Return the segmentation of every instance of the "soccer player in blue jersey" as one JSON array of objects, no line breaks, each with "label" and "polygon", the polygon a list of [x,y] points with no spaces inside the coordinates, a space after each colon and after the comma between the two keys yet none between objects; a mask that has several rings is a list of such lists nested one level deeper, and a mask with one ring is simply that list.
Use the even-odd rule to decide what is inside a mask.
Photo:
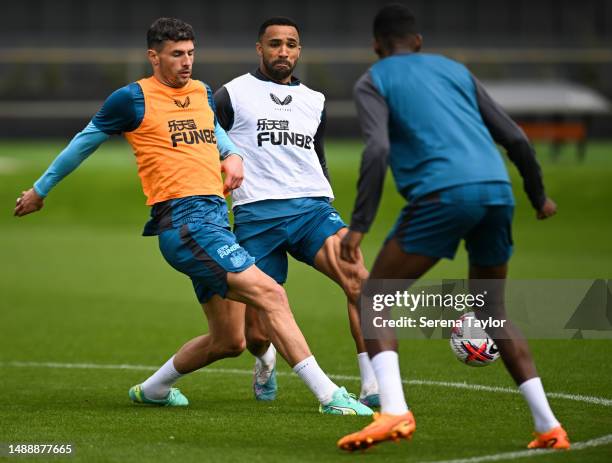
[{"label": "soccer player in blue jersey", "polygon": [[[503,304],[503,285],[512,251],[511,225],[514,203],[509,177],[494,142],[503,146],[523,178],[524,188],[538,218],[545,219],[555,214],[557,205],[545,195],[541,172],[532,147],[522,131],[489,96],[481,84],[463,65],[441,56],[419,53],[422,43],[413,14],[403,5],[389,5],[380,10],[373,21],[374,48],[380,59],[356,83],[354,91],[360,122],[366,143],[361,166],[358,192],[349,232],[342,241],[342,257],[348,261],[356,260],[359,244],[373,221],[380,201],[386,169],[390,165],[398,191],[408,201],[374,263],[369,279],[418,279],[443,258],[452,259],[461,240],[465,241],[469,257],[469,277],[472,290],[484,284],[495,289],[491,307],[496,317],[506,319]],[[368,447],[382,441],[411,436],[415,429],[414,418],[405,401],[400,374],[396,339],[387,332],[387,337],[365,341],[379,385],[381,412],[368,427],[339,439],[338,446],[349,451]],[[567,435],[550,408],[526,341],[508,320],[504,328],[491,332],[507,368],[527,402],[534,420],[536,438],[527,447],[570,448]]]},{"label": "soccer player in blue jersey", "polygon": [[[293,74],[301,49],[298,25],[289,18],[275,17],[267,20],[260,26],[256,50],[260,60],[258,68],[227,83],[214,94],[219,122],[245,156],[245,177],[240,187],[232,191],[232,198],[236,235],[240,243],[256,260],[256,265],[282,285],[286,282],[288,270],[288,254],[313,267],[340,285],[346,294],[351,331],[355,342],[361,379],[360,401],[369,406],[379,406],[378,389],[361,333],[356,305],[362,281],[368,276],[359,251],[353,263],[340,259],[340,243],[348,228],[330,202],[334,199],[326,164],[323,139],[326,121],[324,95],[309,88]],[[272,400],[276,397],[275,350],[257,312],[251,307],[247,307],[246,337],[248,350],[256,357],[253,384],[255,396],[258,400]]]}]

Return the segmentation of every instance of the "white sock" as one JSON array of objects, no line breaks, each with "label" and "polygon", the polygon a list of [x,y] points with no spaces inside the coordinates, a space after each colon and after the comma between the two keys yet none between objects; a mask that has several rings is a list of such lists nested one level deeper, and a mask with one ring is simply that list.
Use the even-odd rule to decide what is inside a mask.
[{"label": "white sock", "polygon": [[325,405],[331,402],[333,394],[339,387],[329,379],[319,366],[314,356],[310,356],[300,362],[293,367],[293,371],[300,377],[317,398],[321,404]]},{"label": "white sock", "polygon": [[175,356],[172,356],[169,360],[142,384],[142,390],[147,398],[155,400],[160,400],[166,398],[172,385],[180,378],[185,375],[179,373],[175,368],[173,361]]},{"label": "white sock", "polygon": [[363,398],[369,395],[376,394],[378,393],[378,384],[376,380],[376,376],[372,367],[372,365],[367,352],[362,352],[357,355],[360,372],[361,382],[361,391],[360,398]]},{"label": "white sock", "polygon": [[560,424],[555,417],[550,407],[544,391],[540,377],[534,377],[522,383],[518,388],[527,402],[532,414],[533,419],[536,432],[542,433],[546,432],[555,427],[560,426]]},{"label": "white sock", "polygon": [[269,370],[273,369],[275,367],[276,359],[276,350],[273,344],[270,343],[269,347],[265,353],[260,357],[256,356],[256,361],[260,367]]},{"label": "white sock", "polygon": [[405,400],[400,374],[398,353],[394,351],[384,351],[377,354],[370,360],[378,383],[382,413],[397,415],[402,415],[408,411],[408,407]]},{"label": "white sock", "polygon": [[269,379],[275,366],[276,362],[276,350],[271,342],[269,347],[265,353],[261,357],[255,356],[255,380],[258,384],[262,385],[266,383]]}]

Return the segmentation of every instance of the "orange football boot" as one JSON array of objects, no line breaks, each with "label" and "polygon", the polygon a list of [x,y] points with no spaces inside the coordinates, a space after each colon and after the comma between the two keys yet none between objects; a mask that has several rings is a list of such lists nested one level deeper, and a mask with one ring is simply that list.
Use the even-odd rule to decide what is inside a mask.
[{"label": "orange football boot", "polygon": [[560,449],[570,449],[570,442],[566,432],[560,425],[544,433],[533,432],[536,438],[527,445],[529,449],[543,448]]},{"label": "orange football boot", "polygon": [[337,446],[342,449],[347,451],[364,450],[378,443],[389,440],[398,441],[402,438],[410,440],[416,428],[416,423],[412,412],[410,411],[402,415],[394,415],[378,413],[374,413],[374,421],[360,431],[345,436],[338,441]]}]

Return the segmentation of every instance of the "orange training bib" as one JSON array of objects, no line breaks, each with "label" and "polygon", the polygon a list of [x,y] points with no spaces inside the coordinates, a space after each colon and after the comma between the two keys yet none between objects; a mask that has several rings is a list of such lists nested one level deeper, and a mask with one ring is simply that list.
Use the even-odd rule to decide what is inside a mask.
[{"label": "orange training bib", "polygon": [[147,200],[146,204],[150,205],[170,199],[196,195],[217,195],[223,197],[220,162],[214,130],[214,114],[209,104],[205,85],[201,81],[192,80],[183,88],[174,88],[164,85],[153,76],[136,82],[141,86],[144,96],[145,109],[143,121],[136,130],[124,133],[136,156],[138,171]]}]

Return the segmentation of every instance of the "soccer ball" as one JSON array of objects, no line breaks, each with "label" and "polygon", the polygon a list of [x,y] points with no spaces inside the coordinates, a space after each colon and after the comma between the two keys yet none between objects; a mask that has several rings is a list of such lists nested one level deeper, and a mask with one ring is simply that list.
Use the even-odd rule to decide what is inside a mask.
[{"label": "soccer ball", "polygon": [[463,314],[458,320],[462,322],[451,329],[450,341],[450,346],[459,361],[470,366],[480,367],[489,365],[499,358],[499,352],[495,343],[481,327],[473,325],[477,324],[476,318],[473,312]]}]

